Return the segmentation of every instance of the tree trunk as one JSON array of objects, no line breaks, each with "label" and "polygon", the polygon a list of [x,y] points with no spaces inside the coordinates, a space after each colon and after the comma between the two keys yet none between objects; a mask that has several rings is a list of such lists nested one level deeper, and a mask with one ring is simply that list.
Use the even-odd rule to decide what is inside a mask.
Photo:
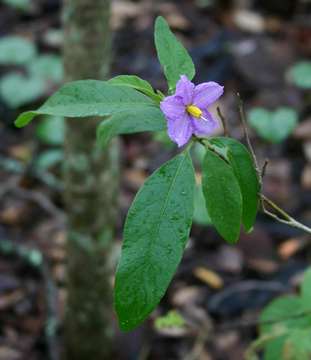
[{"label": "tree trunk", "polygon": [[[116,213],[116,195],[118,184],[118,147],[116,141],[104,153],[95,146],[97,118],[86,119],[66,119],[66,128],[65,151],[66,156],[64,176],[65,180],[65,192],[64,196],[68,215],[67,276],[68,295],[65,322],[64,356],[67,360],[111,359],[113,330],[112,325],[112,291],[110,283],[110,256]],[[109,28],[110,0],[65,0],[63,12],[64,28],[64,60],[66,81],[82,79],[102,79],[106,77],[109,68],[110,48],[110,33]]]}]

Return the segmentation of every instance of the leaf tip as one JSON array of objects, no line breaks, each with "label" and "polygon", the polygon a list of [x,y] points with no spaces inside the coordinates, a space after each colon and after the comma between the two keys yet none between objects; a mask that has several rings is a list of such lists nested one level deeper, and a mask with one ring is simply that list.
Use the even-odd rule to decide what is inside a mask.
[{"label": "leaf tip", "polygon": [[30,123],[35,116],[36,115],[34,112],[30,111],[26,112],[24,112],[20,114],[14,122],[15,127],[20,128],[24,127]]}]

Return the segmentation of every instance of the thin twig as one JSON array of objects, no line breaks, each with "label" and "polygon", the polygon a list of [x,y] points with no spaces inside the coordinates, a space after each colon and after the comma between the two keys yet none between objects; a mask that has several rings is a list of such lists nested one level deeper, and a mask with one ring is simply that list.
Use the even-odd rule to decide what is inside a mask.
[{"label": "thin twig", "polygon": [[265,159],[264,163],[262,167],[261,174],[261,179],[263,179],[266,173],[266,169],[268,165],[269,161],[268,159]]},{"label": "thin twig", "polygon": [[[309,234],[311,234],[311,228],[299,222],[293,218],[271,200],[264,195],[262,194],[260,195],[261,197],[263,206],[262,208],[264,213],[277,221],[285,224],[299,229]],[[275,214],[266,209],[264,205],[264,201],[265,202],[278,213],[284,218],[281,218]]]},{"label": "thin twig", "polygon": [[239,108],[240,118],[243,129],[244,135],[250,152],[253,159],[254,164],[257,171],[259,180],[261,181],[261,173],[259,170],[259,168],[256,156],[254,150],[252,146],[248,132],[246,118],[243,105],[243,102],[241,98],[239,93],[237,93],[238,98],[239,102]]},{"label": "thin twig", "polygon": [[218,115],[221,120],[224,132],[224,136],[227,137],[229,136],[229,133],[227,123],[225,118],[222,113],[219,106],[218,108],[217,106],[217,111]]}]

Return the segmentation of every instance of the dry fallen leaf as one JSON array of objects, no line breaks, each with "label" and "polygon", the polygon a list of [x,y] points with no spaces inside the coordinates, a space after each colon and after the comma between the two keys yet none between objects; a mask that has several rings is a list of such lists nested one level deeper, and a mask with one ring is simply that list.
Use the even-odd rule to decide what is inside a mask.
[{"label": "dry fallen leaf", "polygon": [[218,274],[213,271],[203,267],[198,267],[194,269],[194,275],[199,279],[214,289],[218,289],[222,288],[224,284],[222,279]]}]

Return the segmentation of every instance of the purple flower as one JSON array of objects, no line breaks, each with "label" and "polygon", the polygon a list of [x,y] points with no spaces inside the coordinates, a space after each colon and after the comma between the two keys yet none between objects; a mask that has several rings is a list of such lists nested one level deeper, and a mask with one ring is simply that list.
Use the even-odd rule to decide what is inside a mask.
[{"label": "purple flower", "polygon": [[172,141],[176,142],[180,147],[187,143],[193,134],[197,136],[205,136],[210,134],[219,126],[218,123],[206,108],[216,101],[223,93],[223,86],[221,86],[215,82],[206,82],[196,86],[184,75],[182,75],[176,86],[176,91],[174,95],[166,97],[160,104],[160,107],[166,118],[168,123],[168,134]]}]

